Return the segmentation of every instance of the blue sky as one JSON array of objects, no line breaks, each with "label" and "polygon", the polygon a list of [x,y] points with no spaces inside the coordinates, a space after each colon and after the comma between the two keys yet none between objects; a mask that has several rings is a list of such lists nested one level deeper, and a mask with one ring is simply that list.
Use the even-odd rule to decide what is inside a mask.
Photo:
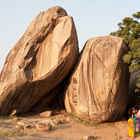
[{"label": "blue sky", "polygon": [[91,38],[101,36],[109,35],[111,31],[116,31],[118,28],[117,24],[125,17],[129,17],[134,13],[135,13],[140,10],[140,0],[68,0],[15,0],[0,0],[0,71],[1,71],[5,61],[6,57],[11,49],[22,36],[26,30],[29,24],[35,17],[38,14],[42,11],[44,11],[51,7],[56,6],[61,6],[67,11],[68,15],[72,16],[74,20],[77,31],[79,42],[79,46],[80,50],[82,49],[86,41]]}]

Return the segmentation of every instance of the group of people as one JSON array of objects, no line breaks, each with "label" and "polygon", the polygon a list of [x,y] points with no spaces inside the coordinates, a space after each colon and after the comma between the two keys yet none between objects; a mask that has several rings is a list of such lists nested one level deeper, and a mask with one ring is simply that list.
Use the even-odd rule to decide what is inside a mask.
[{"label": "group of people", "polygon": [[134,108],[129,108],[128,112],[129,116],[128,123],[128,136],[134,138],[136,131],[136,127],[139,128],[139,133],[140,131],[140,110],[137,110],[139,109],[132,107]]}]

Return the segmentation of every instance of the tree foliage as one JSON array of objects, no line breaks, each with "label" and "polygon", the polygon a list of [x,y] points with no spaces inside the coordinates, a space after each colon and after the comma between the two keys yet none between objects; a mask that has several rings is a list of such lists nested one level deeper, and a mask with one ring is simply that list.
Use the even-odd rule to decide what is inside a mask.
[{"label": "tree foliage", "polygon": [[[118,36],[118,37],[122,37],[127,45],[128,45],[129,49],[129,52],[126,54],[125,54],[123,58],[124,62],[130,64],[129,69],[130,72],[134,72],[134,71],[139,69],[140,67],[140,21],[139,23],[140,17],[140,12],[139,12],[132,14],[132,17],[126,17],[121,21],[123,22],[119,22],[118,25],[119,28],[116,32],[112,32],[111,35]],[[137,87],[136,91],[139,91],[140,89],[140,74],[139,72],[138,78]]]}]

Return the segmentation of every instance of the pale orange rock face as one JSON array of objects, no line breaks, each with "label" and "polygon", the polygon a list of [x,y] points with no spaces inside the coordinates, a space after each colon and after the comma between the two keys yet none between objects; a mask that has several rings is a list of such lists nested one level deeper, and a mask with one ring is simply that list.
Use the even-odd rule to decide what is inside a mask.
[{"label": "pale orange rock face", "polygon": [[28,111],[35,104],[45,95],[63,81],[63,80],[72,69],[74,66],[78,56],[78,46],[77,35],[74,23],[72,17],[67,15],[66,11],[60,7],[52,7],[46,11],[42,12],[37,16],[35,18],[30,24],[28,28],[23,36],[15,45],[10,52],[7,57],[1,74],[0,75],[0,115],[10,114],[14,109],[18,109],[19,113],[23,113]]},{"label": "pale orange rock face", "polygon": [[96,123],[99,123],[107,121],[112,121],[116,120],[121,117],[124,112],[126,108],[128,95],[129,75],[128,69],[128,65],[123,62],[123,55],[128,52],[127,46],[126,46],[121,38],[112,36],[105,36],[103,37],[99,37],[88,40],[81,54],[77,64],[73,73],[69,81],[69,83],[66,89],[65,96],[65,106],[68,113],[73,113],[82,118]]}]

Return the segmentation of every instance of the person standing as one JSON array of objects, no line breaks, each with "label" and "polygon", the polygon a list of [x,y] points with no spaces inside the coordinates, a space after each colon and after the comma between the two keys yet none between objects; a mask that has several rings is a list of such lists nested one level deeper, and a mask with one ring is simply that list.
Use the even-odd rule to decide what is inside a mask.
[{"label": "person standing", "polygon": [[135,111],[135,115],[138,119],[138,108],[136,107]]},{"label": "person standing", "polygon": [[130,118],[128,120],[128,136],[134,138],[134,120],[132,119],[133,115],[133,113],[131,117],[130,115]]},{"label": "person standing", "polygon": [[139,133],[140,131],[140,109],[138,112],[137,124],[137,128],[139,128]]},{"label": "person standing", "polygon": [[135,113],[132,114],[132,118],[134,121],[134,133],[136,133],[136,128],[137,120],[136,122],[137,118],[135,115]]}]

